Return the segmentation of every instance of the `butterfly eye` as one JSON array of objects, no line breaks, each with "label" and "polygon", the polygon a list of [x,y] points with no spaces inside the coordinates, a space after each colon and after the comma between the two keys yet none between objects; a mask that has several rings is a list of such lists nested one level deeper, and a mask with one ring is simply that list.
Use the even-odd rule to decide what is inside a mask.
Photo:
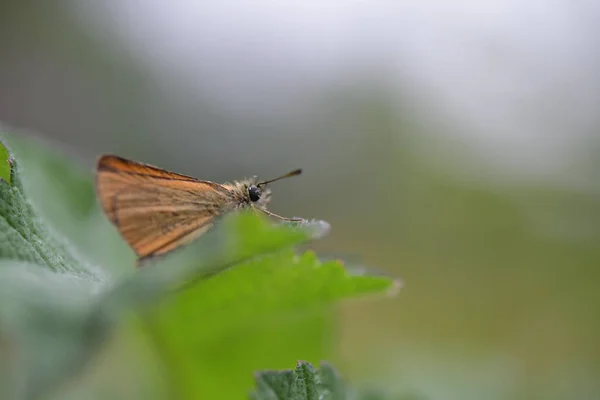
[{"label": "butterfly eye", "polygon": [[253,185],[248,188],[250,200],[253,202],[255,202],[259,200],[261,196],[261,190],[257,186]]}]

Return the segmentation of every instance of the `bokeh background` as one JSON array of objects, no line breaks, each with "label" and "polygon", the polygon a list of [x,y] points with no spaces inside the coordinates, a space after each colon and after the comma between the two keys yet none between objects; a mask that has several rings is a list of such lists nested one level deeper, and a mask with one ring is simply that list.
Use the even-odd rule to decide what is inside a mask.
[{"label": "bokeh background", "polygon": [[330,235],[312,246],[323,255],[338,255],[402,279],[404,287],[395,298],[348,302],[340,306],[337,368],[356,385],[372,385],[426,399],[600,399],[600,113],[600,5],[596,2],[491,0],[321,1],[73,1],[38,2],[26,0],[0,3],[0,121],[48,137],[91,169],[98,153],[109,152],[159,165],[168,169],[219,182],[256,174],[268,178],[302,166],[305,175],[277,184],[271,208],[276,213],[328,220],[333,228]]}]

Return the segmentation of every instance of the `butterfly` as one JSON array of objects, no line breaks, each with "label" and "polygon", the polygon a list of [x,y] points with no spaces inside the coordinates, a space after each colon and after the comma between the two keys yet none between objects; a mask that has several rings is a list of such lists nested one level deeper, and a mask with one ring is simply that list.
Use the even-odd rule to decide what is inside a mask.
[{"label": "butterfly", "polygon": [[274,181],[302,174],[299,168],[272,180],[259,181],[257,177],[222,184],[198,179],[113,155],[103,155],[98,160],[96,172],[96,190],[99,201],[105,213],[137,255],[139,262],[152,257],[165,254],[200,237],[214,225],[216,217],[238,209],[251,208],[285,221],[305,221],[301,218],[286,218],[270,212],[266,207],[270,200],[271,191],[266,186]]}]

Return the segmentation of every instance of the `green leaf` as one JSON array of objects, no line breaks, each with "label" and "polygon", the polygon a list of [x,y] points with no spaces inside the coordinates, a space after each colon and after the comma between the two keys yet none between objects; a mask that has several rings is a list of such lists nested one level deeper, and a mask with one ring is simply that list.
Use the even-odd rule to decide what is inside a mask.
[{"label": "green leaf", "polygon": [[[204,283],[204,279],[241,264],[246,259],[273,252],[285,247],[296,245],[318,236],[328,229],[326,223],[319,221],[309,223],[299,228],[288,224],[275,226],[266,222],[264,217],[251,212],[243,212],[229,215],[222,219],[213,230],[194,243],[170,254],[168,256],[145,262],[138,274],[116,286],[112,292],[107,295],[107,300],[117,304],[117,308],[122,304],[138,306],[153,305],[157,301],[175,290],[181,295],[187,291]],[[221,279],[215,275],[216,280]]]},{"label": "green leaf", "polygon": [[83,254],[90,263],[102,266],[105,272],[115,275],[134,272],[135,255],[121,238],[97,205],[91,168],[84,168],[61,149],[56,149],[54,145],[46,144],[24,135],[19,136],[2,132],[0,124],[0,133],[22,167],[19,173],[24,176],[23,187],[27,194],[28,199],[34,206],[38,214],[49,224],[57,236],[67,237],[71,245],[79,254]]},{"label": "green leaf", "polygon": [[255,373],[255,384],[256,388],[250,395],[251,400],[382,400],[396,398],[380,392],[369,390],[358,390],[348,387],[334,368],[326,362],[321,362],[321,369],[317,370],[310,362],[298,361],[295,370],[283,370],[279,371],[267,370]]},{"label": "green leaf", "polygon": [[9,168],[9,180],[0,179],[0,324],[2,328],[0,336],[14,354],[7,358],[14,361],[2,367],[7,369],[7,374],[3,374],[2,390],[19,398],[27,398],[41,388],[63,377],[66,372],[91,352],[90,342],[98,338],[93,334],[84,333],[85,322],[92,308],[94,296],[104,288],[107,281],[102,271],[94,267],[75,254],[71,246],[44,223],[27,198],[20,177],[20,166],[4,144],[0,143],[1,152],[9,154],[5,161]]},{"label": "green leaf", "polygon": [[[98,281],[102,281],[102,275],[76,257],[65,242],[53,235],[47,227],[43,224],[24,194],[23,187],[18,172],[18,166],[17,161],[9,156],[5,163],[9,165],[10,180],[0,179],[0,260],[8,260],[23,261],[42,266],[54,271],[60,271],[82,276]],[[0,142],[0,147],[4,153],[8,153],[7,148]]]},{"label": "green leaf", "polygon": [[[117,288],[106,299],[108,310],[118,310],[125,301],[147,309],[145,324],[148,334],[157,345],[168,370],[172,372],[172,385],[178,387],[178,398],[241,398],[251,385],[248,372],[271,365],[285,365],[301,357],[322,357],[328,355],[331,338],[330,305],[346,297],[386,290],[394,283],[389,278],[352,276],[347,273],[340,262],[321,263],[311,251],[298,255],[289,247],[323,233],[323,222],[314,222],[306,227],[274,226],[255,213],[243,213],[225,218],[215,231],[180,253],[146,268],[133,278]],[[157,298],[167,298],[156,309],[151,306]],[[167,297],[167,291],[179,288],[175,296]],[[213,275],[210,279],[198,280],[208,275]]]}]

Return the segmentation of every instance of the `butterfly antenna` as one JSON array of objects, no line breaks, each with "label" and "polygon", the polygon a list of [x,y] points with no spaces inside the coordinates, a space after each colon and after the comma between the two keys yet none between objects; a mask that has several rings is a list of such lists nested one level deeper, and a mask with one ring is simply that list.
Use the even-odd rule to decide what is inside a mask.
[{"label": "butterfly antenna", "polygon": [[260,186],[268,184],[282,179],[298,175],[302,173],[302,169],[296,169],[286,174],[271,180],[264,181],[257,184],[257,186]]}]

